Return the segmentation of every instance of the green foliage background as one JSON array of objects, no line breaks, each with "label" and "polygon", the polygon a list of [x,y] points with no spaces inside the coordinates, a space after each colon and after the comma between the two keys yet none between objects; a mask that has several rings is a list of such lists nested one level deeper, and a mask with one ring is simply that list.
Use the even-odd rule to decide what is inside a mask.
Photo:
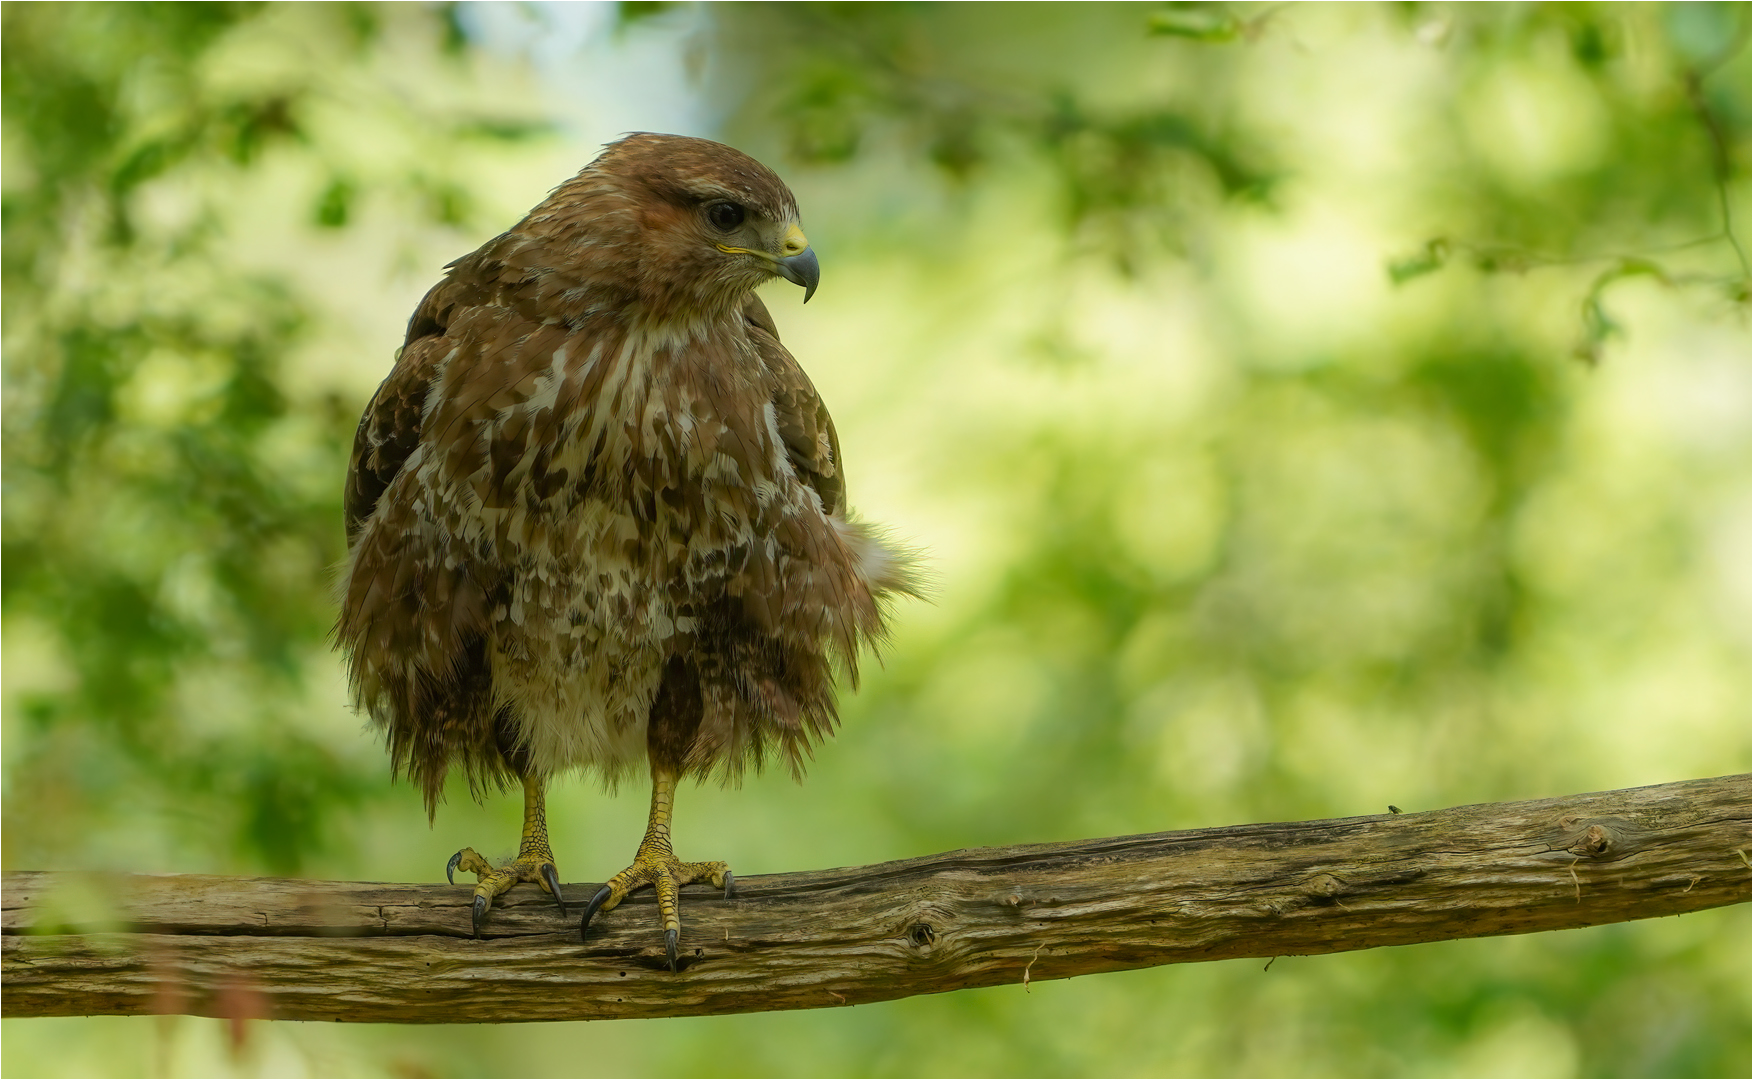
[{"label": "green foliage background", "polygon": [[[1541,797],[1748,769],[1748,5],[619,5],[6,4],[4,18],[4,866],[430,880],[461,844],[513,847],[518,806],[453,792],[434,829],[353,713],[327,640],[346,451],[360,407],[389,366],[403,320],[446,262],[495,235],[623,128],[677,128],[730,141],[777,167],[796,190],[826,275],[808,310],[781,286],[769,303],[837,416],[857,506],[929,552],[938,601],[899,609],[895,640],[804,787],[772,774],[733,792],[684,793],[677,828],[682,850],[753,873],[860,863],[957,847]],[[456,1029],[260,1024],[236,1047],[216,1021],[131,1019],[5,1021],[4,1068],[10,1075],[297,1074],[1747,1075],[1748,917],[1735,909],[1643,924],[1329,957],[1196,965],[819,1012],[689,1020]],[[573,782],[550,803],[563,878],[600,879],[631,855],[645,803]]]}]

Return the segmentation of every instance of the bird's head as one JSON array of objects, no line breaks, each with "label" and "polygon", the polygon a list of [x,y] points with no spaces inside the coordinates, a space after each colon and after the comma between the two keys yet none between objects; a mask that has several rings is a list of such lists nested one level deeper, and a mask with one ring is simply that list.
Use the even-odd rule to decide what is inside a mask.
[{"label": "bird's head", "polygon": [[819,264],[798,222],[796,199],[777,175],[753,159],[724,144],[691,137],[637,133],[610,145],[591,165],[555,193],[527,224],[549,223],[549,240],[575,252],[581,266],[601,271],[614,264],[614,277],[637,292],[639,300],[660,318],[737,311],[747,293],[777,276],[804,287],[806,303],[819,282]]},{"label": "bird's head", "polygon": [[730,257],[745,256],[752,261],[741,263],[734,261],[729,265],[738,269],[746,268],[765,273],[774,273],[805,288],[805,303],[812,297],[819,280],[819,265],[807,238],[795,221],[750,214],[749,208],[733,198],[708,194],[704,203],[704,216],[713,234],[713,247]]}]

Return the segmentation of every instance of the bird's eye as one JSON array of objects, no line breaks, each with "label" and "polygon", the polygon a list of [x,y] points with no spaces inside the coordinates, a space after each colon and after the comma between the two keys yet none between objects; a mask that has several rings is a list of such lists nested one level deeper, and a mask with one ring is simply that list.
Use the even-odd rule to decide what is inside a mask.
[{"label": "bird's eye", "polygon": [[741,206],[730,202],[719,202],[711,205],[707,210],[707,216],[712,225],[722,231],[729,231],[741,225],[745,219],[745,211]]}]

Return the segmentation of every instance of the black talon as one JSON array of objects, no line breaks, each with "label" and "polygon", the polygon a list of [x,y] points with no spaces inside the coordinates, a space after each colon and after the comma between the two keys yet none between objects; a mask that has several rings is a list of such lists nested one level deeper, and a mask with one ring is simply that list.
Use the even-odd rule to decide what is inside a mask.
[{"label": "black talon", "polygon": [[673,929],[665,930],[666,949],[670,970],[674,973],[678,972],[678,932]]},{"label": "black talon", "polygon": [[473,936],[479,938],[479,927],[482,918],[488,910],[489,900],[485,895],[476,895],[471,906],[471,927]]},{"label": "black talon", "polygon": [[588,927],[594,915],[611,894],[610,886],[604,885],[592,898],[586,908],[580,924],[581,937]]},{"label": "black talon", "polygon": [[454,885],[454,873],[460,862],[463,852],[460,850],[451,856],[447,864],[446,870],[447,882]]},{"label": "black talon", "polygon": [[724,876],[723,897],[726,899],[734,898],[736,894],[735,887],[735,881],[733,873],[726,869]]},{"label": "black talon", "polygon": [[552,863],[543,863],[539,871],[543,880],[558,906],[563,916],[570,914],[562,897],[556,869]]}]

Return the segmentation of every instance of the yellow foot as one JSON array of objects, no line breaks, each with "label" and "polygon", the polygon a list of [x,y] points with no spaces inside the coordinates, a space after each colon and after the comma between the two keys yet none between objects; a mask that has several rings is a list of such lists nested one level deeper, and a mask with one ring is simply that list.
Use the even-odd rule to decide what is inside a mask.
[{"label": "yellow foot", "polygon": [[472,848],[463,849],[452,856],[446,868],[447,880],[454,884],[454,873],[459,869],[476,874],[478,878],[471,910],[471,932],[478,937],[481,924],[494,899],[521,882],[536,883],[553,896],[563,915],[570,914],[563,900],[554,861],[545,844],[538,850],[525,850],[504,867],[495,868]]},{"label": "yellow foot", "polygon": [[726,863],[718,861],[685,863],[678,860],[667,842],[653,844],[649,839],[641,846],[633,864],[615,876],[597,892],[588,905],[580,924],[580,934],[585,933],[595,913],[612,910],[629,894],[648,885],[656,889],[663,926],[668,962],[672,972],[678,971],[678,944],[680,924],[678,912],[680,887],[691,883],[704,881],[722,889],[726,898],[733,897],[735,888],[734,877]]}]

